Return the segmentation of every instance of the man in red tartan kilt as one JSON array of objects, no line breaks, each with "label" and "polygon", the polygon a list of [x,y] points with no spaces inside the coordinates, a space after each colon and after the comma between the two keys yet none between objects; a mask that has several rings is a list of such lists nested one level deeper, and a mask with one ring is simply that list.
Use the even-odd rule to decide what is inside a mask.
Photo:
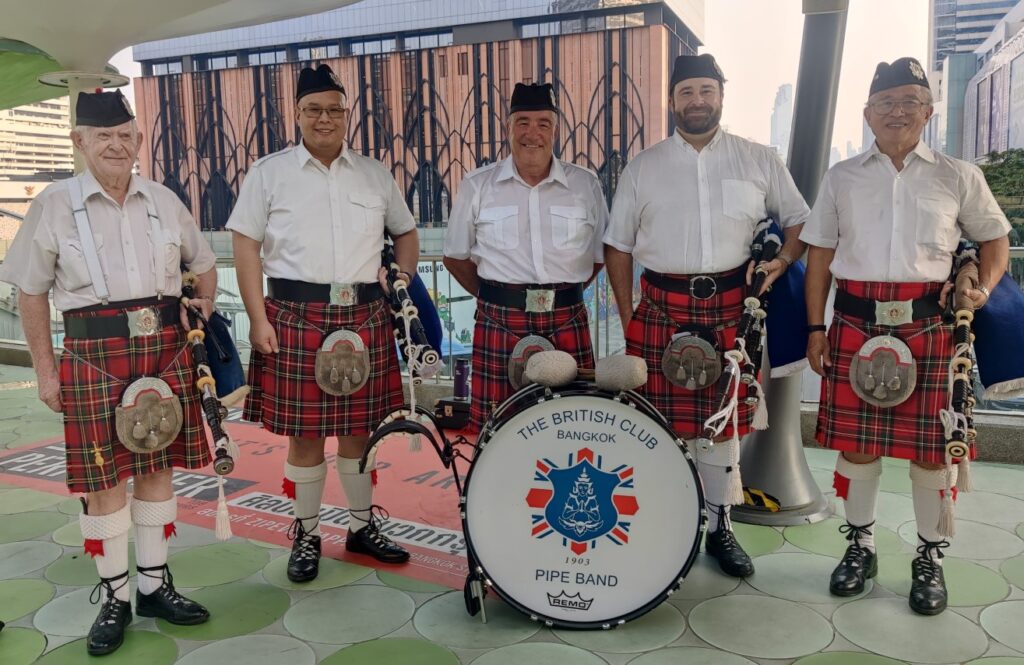
[{"label": "man in red tartan kilt", "polygon": [[473,343],[470,429],[479,430],[497,407],[523,385],[522,374],[527,358],[535,351],[553,348],[572,354],[580,367],[593,368],[594,362],[587,311],[581,296],[585,287],[602,268],[601,236],[607,223],[607,207],[595,173],[556,158],[552,155],[558,117],[551,84],[517,84],[511,99],[508,122],[511,157],[475,170],[463,179],[446,230],[444,264],[467,291],[478,298]]},{"label": "man in red tartan kilt", "polygon": [[[93,557],[100,579],[92,598],[103,603],[86,641],[90,655],[104,655],[119,648],[132,618],[128,563],[128,530],[134,524],[138,575],[135,614],[185,625],[204,623],[210,616],[205,608],[176,592],[167,566],[168,540],[175,532],[177,502],[172,490],[172,467],[195,469],[208,465],[211,459],[195,383],[195,369],[186,338],[187,319],[181,304],[182,262],[200,276],[192,304],[209,317],[216,288],[215,257],[188,211],[170,189],[131,174],[142,138],[126,99],[118,92],[81,93],[76,104],[77,124],[70,136],[85,160],[86,170],[78,176],[49,186],[34,201],[0,269],[0,278],[18,287],[22,321],[36,372],[40,399],[55,412],[63,413],[69,490],[85,495],[80,522],[86,553]],[[52,287],[54,306],[63,313],[65,338],[59,368],[54,364],[48,295]],[[154,420],[151,412],[132,409],[132,394],[156,391],[161,418]],[[122,409],[139,419],[133,422],[115,414]],[[126,491],[128,479],[134,478],[130,501]],[[123,434],[118,419],[129,424]]]},{"label": "man in red tartan kilt", "polygon": [[[396,258],[407,274],[415,274],[419,248],[415,224],[393,177],[381,163],[353,152],[344,142],[350,119],[347,94],[329,66],[301,70],[296,91],[296,121],[302,135],[299,144],[258,160],[249,170],[226,228],[231,229],[240,291],[251,322],[250,394],[244,408],[243,419],[262,423],[267,430],[289,438],[282,490],[292,500],[295,520],[289,535],[294,540],[286,574],[294,582],[312,581],[318,574],[321,551],[320,514],[327,471],[325,437],[338,437],[336,470],[348,502],[349,522],[346,549],[390,564],[408,561],[408,552],[381,533],[383,509],[373,505],[373,470],[358,468],[368,436],[403,400],[390,308],[386,300],[381,258],[385,229],[394,237]],[[267,275],[268,293],[264,298],[263,273]]]},{"label": "man in red tartan kilt", "polygon": [[[752,269],[750,251],[756,224],[770,215],[778,219],[786,240],[777,258],[764,264],[767,289],[804,250],[798,235],[809,209],[775,151],[729,134],[720,127],[725,78],[711,54],[677,57],[668,92],[677,128],[671,137],[642,152],[627,165],[618,185],[605,238],[605,258],[627,342],[627,354],[643,357],[648,367],[648,383],[641,391],[666,418],[679,436],[693,442],[715,411],[716,375],[724,351],[732,349]],[[742,578],[753,573],[753,564],[733,534],[729,519],[730,505],[743,501],[739,472],[739,438],[748,432],[754,408],[744,403],[745,388],[740,387],[736,429],[730,421],[709,451],[691,444],[711,514],[704,547],[726,574]],[[633,312],[634,259],[645,268],[640,284],[642,298]],[[671,361],[685,343],[688,361]]]},{"label": "man in red tartan kilt", "polygon": [[[812,368],[823,377],[816,438],[822,445],[840,451],[835,472],[836,495],[845,500],[847,552],[830,577],[830,591],[837,596],[857,596],[877,570],[873,528],[882,467],[880,455],[909,460],[918,537],[917,557],[913,561],[909,606],[919,614],[934,615],[946,609],[947,597],[941,563],[952,532],[952,509],[958,482],[974,450],[957,466],[947,455],[945,431],[939,415],[949,402],[948,378],[954,349],[951,323],[943,320],[942,309],[949,294],[952,254],[962,236],[980,244],[979,287],[955,294],[981,308],[1008,265],[1008,224],[977,167],[931,150],[919,139],[933,111],[931,93],[922,65],[911,57],[877,65],[863,116],[877,138],[870,150],[829,169],[801,238],[810,245],[806,278],[807,309],[810,332],[807,355]],[[833,276],[837,281],[833,320],[826,336],[825,316],[826,302]]]}]

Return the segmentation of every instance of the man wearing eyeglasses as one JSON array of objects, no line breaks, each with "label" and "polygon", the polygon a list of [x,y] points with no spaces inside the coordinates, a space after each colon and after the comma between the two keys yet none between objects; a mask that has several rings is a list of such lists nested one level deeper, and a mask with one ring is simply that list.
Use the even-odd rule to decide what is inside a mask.
[{"label": "man wearing eyeglasses", "polygon": [[[327,64],[315,69],[302,69],[297,86],[295,119],[301,133],[300,144],[260,159],[250,168],[227,226],[231,230],[240,291],[251,322],[250,393],[242,416],[290,439],[283,488],[293,502],[292,550],[286,574],[295,583],[316,578],[321,550],[319,518],[327,469],[324,454],[326,436],[338,437],[336,469],[349,506],[348,551],[367,554],[385,563],[402,563],[410,555],[380,532],[381,520],[372,510],[372,471],[360,472],[359,463],[369,433],[404,401],[381,263],[385,229],[394,237],[397,261],[407,274],[415,274],[419,247],[415,224],[393,177],[381,163],[353,152],[345,144],[349,115],[345,90]],[[268,293],[264,299],[262,274],[267,275]]]},{"label": "man wearing eyeglasses", "polygon": [[[880,456],[909,459],[919,555],[912,562],[911,610],[930,616],[945,610],[947,597],[942,568],[943,549],[948,548],[959,468],[946,457],[944,428],[939,415],[950,399],[947,384],[953,352],[952,325],[942,321],[942,307],[948,294],[953,252],[962,236],[980,244],[979,287],[955,294],[982,308],[1007,266],[1009,225],[977,167],[931,150],[920,138],[933,111],[932,97],[922,65],[911,57],[877,65],[864,115],[877,140],[865,153],[837,164],[826,174],[811,215],[800,237],[810,245],[805,290],[809,325],[808,361],[823,380],[816,438],[822,445],[839,451],[835,475],[836,494],[845,501],[847,552],[831,576],[830,591],[837,596],[853,596],[864,592],[866,580],[878,574],[873,531],[882,466]],[[826,337],[825,308],[832,278],[837,278],[834,320]]]}]

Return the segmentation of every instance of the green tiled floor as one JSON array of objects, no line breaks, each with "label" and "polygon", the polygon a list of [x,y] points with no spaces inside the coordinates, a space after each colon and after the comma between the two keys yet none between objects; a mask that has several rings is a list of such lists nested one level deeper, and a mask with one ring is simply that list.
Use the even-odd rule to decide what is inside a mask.
[{"label": "green tiled floor", "polygon": [[[713,562],[700,555],[682,588],[661,606],[639,620],[608,633],[545,629],[489,596],[487,625],[465,614],[461,593],[401,576],[400,571],[379,571],[346,562],[323,560],[320,578],[310,585],[290,584],[284,573],[287,551],[277,546],[238,538],[219,544],[210,531],[181,524],[170,553],[176,584],[209,607],[214,618],[203,626],[179,627],[137,617],[124,646],[112,656],[88,660],[82,640],[96,611],[87,601],[94,578],[91,562],[81,553],[77,500],[0,484],[0,619],[9,624],[0,635],[0,665],[67,665],[80,663],[166,665],[460,665],[552,664],[557,665],[890,665],[897,663],[1024,665],[1024,468],[976,463],[973,470],[978,492],[960,495],[958,533],[945,564],[952,605],[941,617],[915,616],[906,605],[914,528],[906,462],[885,460],[877,538],[881,574],[862,597],[840,599],[827,594],[827,576],[847,543],[837,531],[840,520],[783,529],[737,525],[738,538],[755,558],[756,574],[746,582],[722,576]],[[34,388],[7,387],[32,378],[30,371],[0,366],[0,415],[0,447],[15,447],[59,435],[59,421],[36,403]],[[807,455],[815,480],[829,493],[835,453],[808,449]]]}]

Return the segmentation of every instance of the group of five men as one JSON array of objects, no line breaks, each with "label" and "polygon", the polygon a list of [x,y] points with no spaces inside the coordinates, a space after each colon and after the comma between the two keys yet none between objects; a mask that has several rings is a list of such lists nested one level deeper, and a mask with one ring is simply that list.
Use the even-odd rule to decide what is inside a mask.
[{"label": "group of five men", "polygon": [[[939,510],[952,486],[938,414],[951,349],[950,328],[938,319],[954,248],[962,235],[981,244],[980,287],[962,296],[982,307],[1006,266],[1009,228],[977,168],[929,150],[919,139],[933,107],[920,63],[908,58],[878,65],[864,114],[877,139],[870,150],[831,169],[811,212],[775,152],[720,128],[725,78],[712,55],[678,57],[667,93],[676,128],[672,135],[633,158],[621,176],[610,213],[595,174],[552,156],[559,113],[550,85],[516,85],[506,128],[512,155],[466,175],[453,208],[445,241],[445,266],[478,301],[474,339],[471,423],[477,429],[515,389],[507,362],[525,336],[541,336],[588,368],[594,364],[583,290],[606,264],[630,353],[646,360],[650,380],[641,390],[684,440],[696,438],[714,409],[712,384],[674,380],[662,367],[664,349],[680,334],[699,335],[719,350],[731,348],[746,291],[752,234],[759,220],[775,218],[786,236],[778,256],[760,266],[768,288],[809,246],[807,286],[811,366],[824,377],[817,439],[837,451],[836,489],[846,503],[848,551],[830,580],[833,594],[854,596],[877,571],[872,529],[883,454],[909,459],[920,543],[909,604],[915,611],[933,615],[945,607]],[[0,271],[0,278],[17,286],[26,336],[37,371],[40,399],[65,417],[68,487],[87,496],[80,524],[99,573],[102,607],[86,642],[92,655],[115,651],[132,616],[128,582],[127,533],[134,522],[138,570],[135,613],[185,625],[207,621],[207,610],[177,593],[165,561],[176,514],[170,470],[200,468],[211,462],[184,337],[188,322],[179,304],[182,264],[200,276],[192,304],[208,316],[216,293],[215,258],[188,212],[170,189],[131,174],[141,136],[121,93],[81,94],[73,140],[87,161],[83,175],[48,187],[34,202]],[[345,142],[350,110],[345,89],[327,66],[302,70],[295,94],[300,143],[259,160],[250,168],[229,221],[240,290],[251,324],[252,352],[244,417],[289,440],[283,487],[295,509],[288,577],[298,583],[316,578],[321,551],[319,516],[327,474],[326,437],[339,439],[334,465],[350,508],[346,549],[396,564],[410,555],[380,531],[382,510],[373,504],[373,472],[358,466],[369,433],[403,401],[380,254],[387,231],[405,279],[415,272],[419,247],[415,224],[394,179],[382,164],[352,151]],[[739,439],[749,430],[753,408],[741,401],[737,428],[728,425],[709,452],[693,448],[711,515],[704,548],[728,575],[748,576],[754,566],[732,533],[728,514],[739,469]],[[917,389],[900,405],[879,406],[860,401],[849,386],[848,367],[859,343],[880,331],[907,340],[918,361]],[[160,421],[123,426],[125,393],[138,394],[155,377],[181,405],[177,429]],[[873,302],[913,300],[912,319],[894,326],[874,319]],[[58,367],[52,354],[47,293],[66,322],[64,350]],[[832,276],[839,280],[835,322],[825,336],[825,302]],[[639,306],[633,304],[634,260],[644,267]],[[125,439],[159,441],[154,450],[130,445]]]}]

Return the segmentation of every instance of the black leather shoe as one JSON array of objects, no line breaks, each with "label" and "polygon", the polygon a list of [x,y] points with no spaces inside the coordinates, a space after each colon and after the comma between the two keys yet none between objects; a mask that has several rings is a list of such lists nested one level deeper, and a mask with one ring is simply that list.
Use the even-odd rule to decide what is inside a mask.
[{"label": "black leather shoe", "polygon": [[843,558],[832,573],[830,580],[830,591],[832,595],[844,597],[854,596],[863,593],[867,579],[874,578],[877,574],[877,554],[855,543],[849,545]]},{"label": "black leather shoe", "polygon": [[909,596],[909,604],[912,610],[923,615],[937,615],[946,609],[948,596],[944,581],[943,567],[926,556],[919,556],[912,561],[912,584]]},{"label": "black leather shoe", "polygon": [[410,556],[407,551],[380,532],[380,527],[387,514],[378,506],[373,506],[379,512],[384,513],[385,517],[372,514],[369,524],[356,532],[349,530],[346,541],[346,550],[355,553],[367,554],[383,563],[403,563],[409,560]]},{"label": "black leather shoe", "polygon": [[731,529],[727,527],[720,526],[718,530],[713,532],[708,531],[705,537],[705,550],[707,554],[715,558],[718,562],[719,566],[724,573],[731,576],[741,578],[754,574],[754,567],[752,561],[737,541]]},{"label": "black leather shoe", "polygon": [[128,576],[127,571],[121,575],[113,578],[102,578],[93,590],[90,600],[93,604],[97,603],[102,589],[107,590],[107,597],[100,609],[99,613],[88,634],[87,641],[87,653],[92,656],[99,656],[111,653],[118,649],[123,642],[125,629],[131,624],[133,616],[130,602],[120,600],[115,597],[112,582],[123,579],[122,585],[127,584]]},{"label": "black leather shoe", "polygon": [[162,571],[163,582],[157,590],[148,594],[144,594],[137,590],[136,597],[136,615],[143,617],[152,617],[159,618],[176,625],[196,625],[206,622],[210,615],[206,608],[196,602],[186,598],[176,591],[173,585],[173,579],[166,565],[151,567],[136,567],[140,574],[152,576],[153,571]]},{"label": "black leather shoe", "polygon": [[321,551],[321,537],[307,533],[303,527],[301,519],[295,519],[287,535],[292,539],[292,548],[287,567],[287,577],[294,583],[310,582],[318,576]]}]

